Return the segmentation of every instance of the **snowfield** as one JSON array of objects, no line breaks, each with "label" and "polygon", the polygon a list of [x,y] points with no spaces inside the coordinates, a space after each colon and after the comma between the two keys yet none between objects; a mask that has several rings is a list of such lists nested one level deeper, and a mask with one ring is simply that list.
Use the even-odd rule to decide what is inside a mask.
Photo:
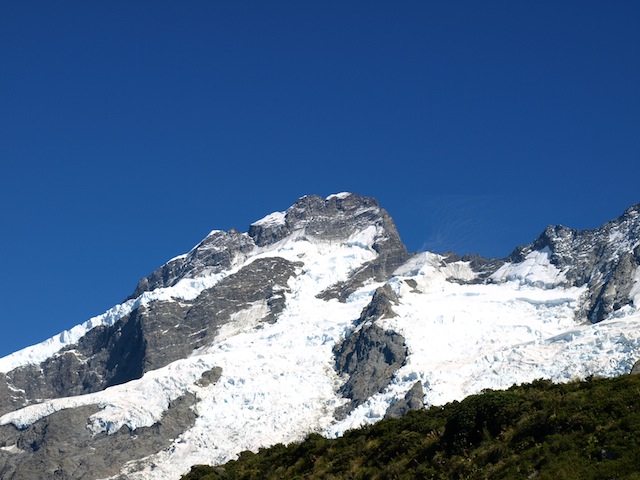
[{"label": "snowfield", "polygon": [[[339,244],[315,241],[295,234],[276,244],[257,249],[230,274],[258,258],[279,257],[305,264],[289,282],[285,309],[274,324],[260,323],[268,307],[261,301],[234,315],[232,322],[220,329],[215,341],[186,358],[145,374],[142,378],[89,395],[50,400],[1,416],[0,422],[22,428],[60,409],[96,404],[102,409],[89,418],[87,427],[94,433],[113,433],[125,425],[132,429],[157,423],[172,401],[187,393],[197,396],[195,425],[178,437],[168,449],[125,466],[121,473],[132,479],[177,479],[196,463],[219,464],[234,458],[243,450],[303,439],[311,431],[330,436],[342,435],[346,430],[381,420],[389,406],[419,381],[423,384],[425,405],[440,405],[488,389],[500,389],[541,378],[562,382],[594,375],[611,376],[627,373],[640,355],[640,312],[629,305],[610,318],[596,325],[576,323],[575,312],[584,289],[561,287],[564,274],[549,263],[549,252],[532,252],[522,264],[501,266],[488,284],[472,284],[475,274],[465,261],[442,266],[442,257],[430,253],[418,254],[397,270],[389,283],[400,301],[393,307],[396,317],[376,321],[384,328],[397,331],[405,337],[409,353],[405,365],[400,368],[388,388],[375,395],[340,422],[334,419],[334,410],[347,402],[336,393],[344,380],[334,370],[333,347],[354,329],[356,320],[381,283],[371,283],[355,291],[345,303],[320,300],[316,295],[335,283],[348,279],[348,274],[377,256],[372,246],[378,230],[373,226]],[[113,322],[141,304],[161,299],[191,299],[223,278],[222,274],[180,281],[176,286],[147,292],[51,340],[0,360],[1,372],[49,357],[96,325]],[[198,384],[202,373],[219,366],[223,371],[217,383],[204,387]],[[279,212],[262,219],[263,223],[279,224],[284,220]],[[640,287],[633,293],[640,299]]]}]

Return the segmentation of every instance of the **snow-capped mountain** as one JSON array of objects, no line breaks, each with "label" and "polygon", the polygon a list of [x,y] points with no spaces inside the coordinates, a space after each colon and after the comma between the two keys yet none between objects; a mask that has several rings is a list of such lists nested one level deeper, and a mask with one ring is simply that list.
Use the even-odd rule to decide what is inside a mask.
[{"label": "snow-capped mountain", "polygon": [[141,281],[125,302],[47,341],[0,359],[0,477],[4,479],[69,478],[177,479],[195,463],[219,464],[233,458],[242,450],[297,440],[314,431],[333,437],[355,427],[424,406],[441,404],[489,388],[500,388],[540,378],[563,381],[595,375],[611,376],[629,372],[640,354],[640,204],[627,210],[620,218],[590,232],[550,226],[532,244],[518,248],[504,260],[428,253],[408,254],[389,215],[373,199],[346,193],[326,197],[304,196],[285,212],[276,212],[252,224],[246,233],[213,231],[188,253],[174,258]]}]

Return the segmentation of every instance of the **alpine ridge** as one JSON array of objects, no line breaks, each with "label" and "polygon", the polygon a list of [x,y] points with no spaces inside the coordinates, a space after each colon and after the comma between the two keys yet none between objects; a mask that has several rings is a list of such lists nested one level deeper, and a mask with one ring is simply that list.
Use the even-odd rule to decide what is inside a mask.
[{"label": "alpine ridge", "polygon": [[323,198],[313,195],[300,198],[286,211],[273,213],[250,225],[247,232],[214,230],[186,254],[175,257],[140,281],[131,296],[110,310],[48,340],[0,359],[0,477],[4,479],[177,479],[195,463],[222,464],[244,450],[299,440],[313,432],[335,437],[352,428],[428,405],[439,405],[490,388],[503,388],[544,377],[559,382],[596,375],[613,376],[628,373],[640,355],[640,204],[627,209],[622,216],[592,231],[550,225],[532,244],[518,247],[506,259],[487,259],[473,255],[408,253],[389,214],[373,199],[346,192]]}]

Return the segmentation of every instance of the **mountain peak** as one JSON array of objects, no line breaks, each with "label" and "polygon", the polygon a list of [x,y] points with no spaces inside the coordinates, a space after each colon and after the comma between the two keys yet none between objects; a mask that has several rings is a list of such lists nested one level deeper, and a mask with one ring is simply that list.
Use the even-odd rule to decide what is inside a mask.
[{"label": "mountain peak", "polygon": [[[263,246],[275,243],[293,234],[300,236],[305,235],[321,240],[335,240],[349,236],[372,225],[381,225],[386,214],[374,198],[362,196],[350,193],[333,194],[325,198],[315,195],[309,195],[301,197],[288,209],[284,212],[275,212],[252,224],[248,233],[258,246]],[[392,233],[397,234],[394,227]]]},{"label": "mountain peak", "polygon": [[546,279],[541,282],[550,287],[558,286],[569,287],[586,287],[587,291],[577,315],[580,320],[586,319],[593,323],[599,322],[621,308],[633,302],[636,294],[638,280],[635,273],[640,265],[640,203],[629,208],[619,217],[606,223],[599,228],[579,230],[560,225],[549,225],[533,243],[516,248],[506,261],[510,262],[496,273],[503,279],[517,276],[540,282],[529,265],[535,265],[538,272],[545,272]]},{"label": "mountain peak", "polygon": [[400,255],[404,260],[406,249],[399,236],[393,220],[374,198],[344,192],[323,198],[317,195],[307,195],[300,198],[284,212],[274,212],[251,224],[247,234],[233,229],[227,231],[213,230],[187,254],[177,256],[140,281],[129,299],[134,299],[143,293],[158,288],[171,287],[183,278],[193,278],[223,271],[242,261],[252,251],[256,248],[271,246],[287,238],[309,239],[315,241],[342,242],[359,233],[369,231],[372,236],[372,248],[378,253],[384,255],[386,250],[405,252]]},{"label": "mountain peak", "polygon": [[639,203],[630,207],[624,212],[623,216],[628,217],[637,218],[640,213],[640,203]]}]

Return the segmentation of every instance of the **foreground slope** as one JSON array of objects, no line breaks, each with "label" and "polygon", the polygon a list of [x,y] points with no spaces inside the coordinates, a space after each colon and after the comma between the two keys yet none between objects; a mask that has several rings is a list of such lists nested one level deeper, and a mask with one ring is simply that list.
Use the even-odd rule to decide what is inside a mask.
[{"label": "foreground slope", "polygon": [[555,385],[547,381],[539,381],[502,391],[489,391],[437,408],[409,413],[400,419],[386,419],[373,426],[347,432],[344,437],[329,440],[313,433],[303,442],[261,449],[258,454],[243,452],[238,459],[220,467],[196,466],[182,480],[265,479],[283,480],[296,478],[317,479],[466,479],[570,479],[583,480],[611,478],[636,480],[640,454],[640,405],[637,400],[640,377],[623,376],[612,379],[599,379]]},{"label": "foreground slope", "polygon": [[628,371],[640,356],[639,285],[640,208],[632,207],[621,217],[592,232],[550,226],[533,244],[519,248],[506,260],[407,253],[388,214],[373,199],[345,193],[328,197],[304,196],[285,212],[276,212],[251,225],[247,233],[214,231],[188,253],[175,258],[141,281],[129,299],[109,311],[51,339],[0,360],[0,477],[5,478],[41,478],[41,473],[59,478],[178,478],[195,463],[219,464],[234,458],[241,451],[300,439],[312,431],[339,437],[345,430],[428,405],[440,405],[489,388],[501,388],[542,377],[562,381],[594,375],[614,376]]}]

